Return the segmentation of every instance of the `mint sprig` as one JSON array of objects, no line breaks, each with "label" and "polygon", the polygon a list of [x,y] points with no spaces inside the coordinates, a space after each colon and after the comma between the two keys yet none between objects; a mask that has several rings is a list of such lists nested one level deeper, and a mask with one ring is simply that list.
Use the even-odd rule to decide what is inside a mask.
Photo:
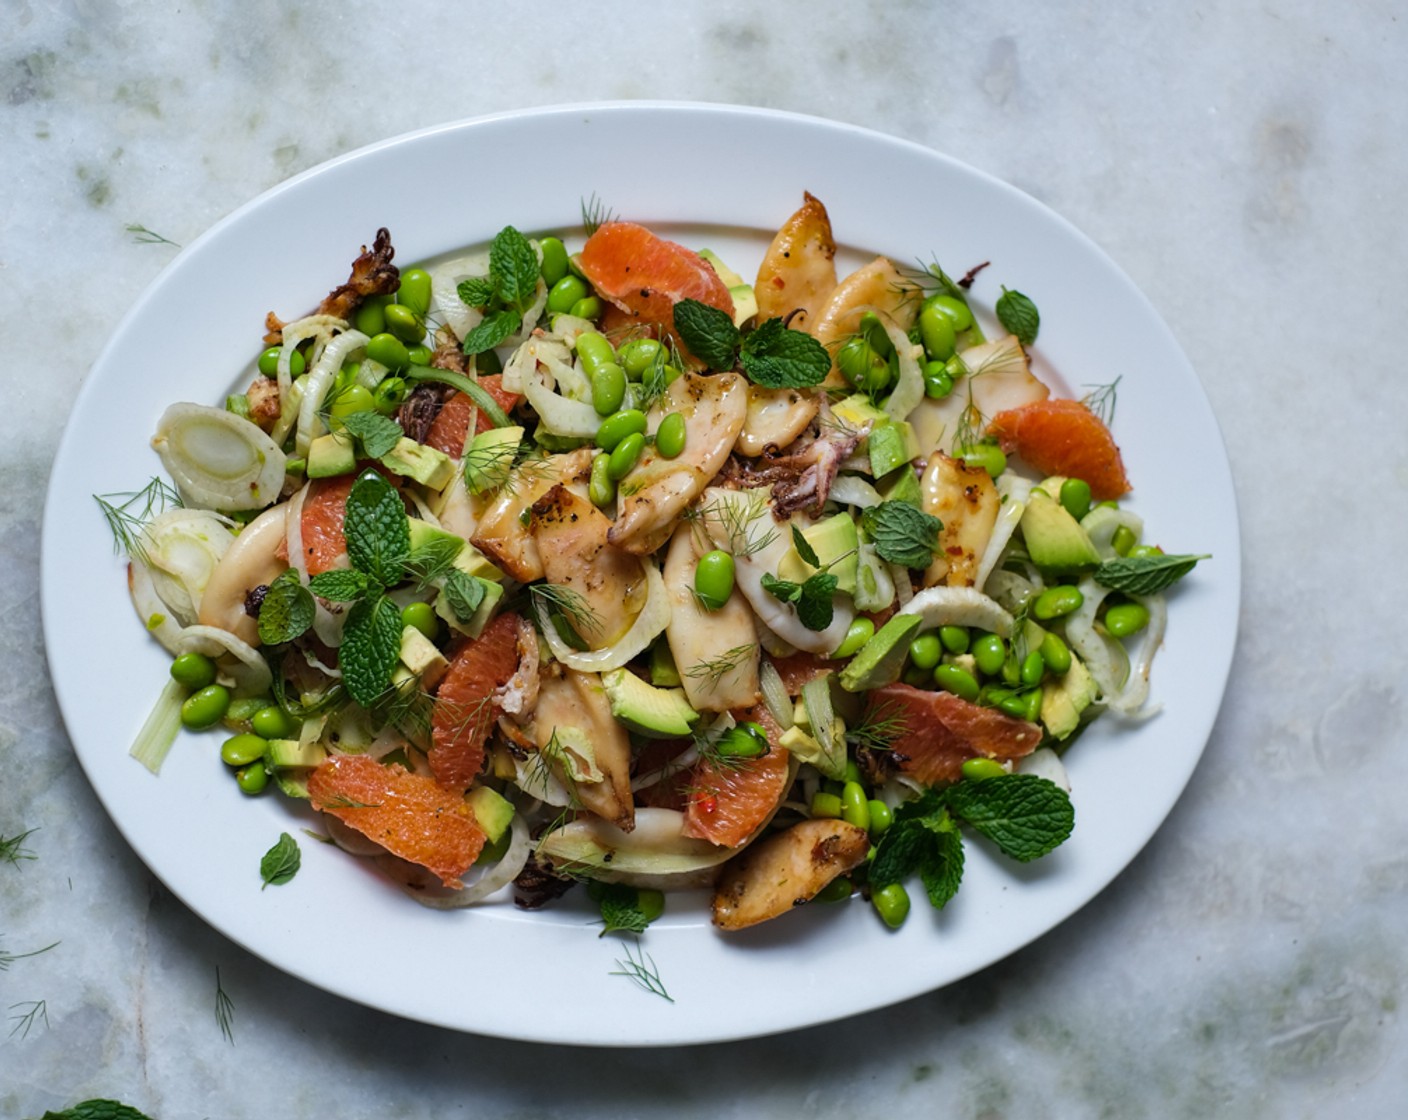
[{"label": "mint sprig", "polygon": [[790,329],[778,318],[769,319],[746,335],[739,331],[727,313],[696,300],[686,299],[674,304],[673,315],[674,328],[689,351],[713,370],[731,370],[737,365],[753,383],[766,388],[805,388],[820,384],[831,370],[831,359],[824,346],[810,335]]},{"label": "mint sprig", "polygon": [[470,622],[485,598],[486,591],[484,581],[457,569],[453,569],[446,574],[442,592],[457,620],[466,624]]},{"label": "mint sprig", "polygon": [[260,865],[260,873],[263,884],[261,890],[270,885],[284,885],[295,876],[301,865],[301,853],[297,843],[288,832],[283,832],[278,840],[262,857]]},{"label": "mint sprig", "polygon": [[465,335],[462,345],[463,351],[468,355],[476,355],[497,347],[517,331],[521,324],[521,313],[508,309],[503,309],[488,315]]},{"label": "mint sprig", "polygon": [[834,604],[833,599],[838,583],[837,577],[825,571],[814,574],[801,583],[780,579],[767,572],[762,575],[761,582],[763,589],[780,601],[793,605],[802,624],[809,629],[816,631],[825,630],[832,622],[834,615]]},{"label": "mint sprig", "polygon": [[356,437],[368,458],[379,459],[393,449],[405,433],[396,421],[375,411],[362,411],[352,413],[343,418],[342,422],[346,430]]},{"label": "mint sprig", "polygon": [[623,932],[639,934],[645,932],[654,917],[644,907],[640,890],[625,884],[600,882],[593,880],[588,885],[589,896],[597,903],[602,917],[603,927],[599,936],[605,937],[608,933]]},{"label": "mint sprig", "polygon": [[874,544],[877,552],[882,559],[912,569],[926,568],[931,562],[938,545],[938,534],[943,526],[942,521],[903,501],[886,501],[866,510],[862,517],[862,527]]},{"label": "mint sprig", "polygon": [[1040,317],[1037,308],[1031,299],[1019,291],[1007,289],[1004,285],[1003,293],[996,302],[995,309],[998,318],[1004,329],[1017,337],[1023,346],[1030,346],[1035,340],[1039,331]]},{"label": "mint sprig", "polygon": [[711,369],[728,370],[733,368],[741,341],[741,335],[730,315],[712,306],[693,299],[685,299],[676,303],[673,310],[673,319],[676,331],[691,353]]},{"label": "mint sprig", "polygon": [[365,708],[373,708],[385,693],[400,657],[401,636],[403,627],[400,611],[378,586],[352,604],[345,623],[339,657],[345,687],[354,701]]},{"label": "mint sprig", "polygon": [[258,630],[261,642],[270,646],[293,641],[311,628],[315,614],[315,603],[308,589],[303,586],[296,570],[288,568],[269,584],[259,609]]},{"label": "mint sprig", "polygon": [[354,484],[346,500],[344,526],[348,554],[353,566],[384,587],[394,586],[402,577],[403,566],[410,552],[409,527],[405,508],[398,493],[380,473],[370,470],[363,473]]},{"label": "mint sprig", "polygon": [[465,354],[475,355],[497,347],[520,328],[524,314],[534,302],[540,277],[540,268],[537,255],[528,239],[511,225],[500,230],[491,244],[488,276],[470,278],[457,284],[457,293],[464,304],[485,310],[485,318],[465,336],[462,344]]},{"label": "mint sprig", "polygon": [[1198,561],[1211,558],[1209,554],[1197,555],[1170,555],[1113,558],[1102,562],[1093,574],[1095,582],[1108,588],[1128,594],[1146,596],[1163,591],[1192,571]]}]

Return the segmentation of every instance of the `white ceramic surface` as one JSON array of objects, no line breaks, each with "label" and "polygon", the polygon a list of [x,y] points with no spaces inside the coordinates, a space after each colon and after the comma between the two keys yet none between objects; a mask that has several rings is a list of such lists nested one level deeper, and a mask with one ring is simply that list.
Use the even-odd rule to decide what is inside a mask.
[{"label": "white ceramic surface", "polygon": [[[78,398],[54,466],[45,517],[43,618],[55,688],[83,767],[128,842],[168,887],[211,924],[279,968],[347,997],[425,1022],[505,1037],[611,1045],[654,1045],[752,1036],[847,1016],[953,982],[1017,950],[1088,902],[1139,852],[1187,783],[1217,712],[1235,641],[1241,575],[1237,517],[1227,461],[1204,391],[1165,325],[1126,276],[1084,236],[1029,197],[964,165],[909,143],[818,119],[722,107],[638,104],[564,107],[443,126],[363,149],[283,183],[221,222],[179,255],[123,320]],[[1068,756],[1078,820],[1074,839],[1047,860],[1019,869],[973,842],[963,891],[941,915],[920,904],[899,934],[886,932],[864,905],[811,910],[730,939],[712,932],[698,899],[677,907],[643,939],[675,1002],[646,995],[612,972],[624,946],[595,936],[590,915],[574,905],[526,916],[506,904],[450,915],[417,908],[356,862],[303,836],[312,816],[280,798],[244,799],[224,775],[209,736],[183,735],[158,780],[128,758],[125,749],[161,684],[167,659],[137,625],[92,494],[139,488],[160,466],[146,442],[161,411],[172,400],[220,401],[256,354],[263,313],[298,314],[341,278],[357,246],[388,225],[402,264],[486,241],[502,224],[577,237],[581,199],[594,192],[614,211],[691,245],[712,247],[746,276],[805,188],[826,202],[848,266],[881,252],[901,261],[938,258],[952,274],[989,260],[972,293],[987,308],[1005,284],[1030,294],[1043,313],[1036,368],[1065,396],[1121,378],[1114,426],[1151,538],[1172,550],[1213,553],[1172,597],[1169,638],[1155,665],[1153,699],[1163,713],[1140,725],[1102,721]],[[302,840],[304,867],[291,885],[260,891],[258,856],[286,829]],[[618,157],[640,136],[655,136],[656,174],[645,175]],[[493,970],[446,971],[447,960],[496,960]],[[410,946],[393,969],[376,966],[392,946]],[[571,173],[536,173],[547,152]],[[885,959],[878,971],[847,967],[855,959]]]}]

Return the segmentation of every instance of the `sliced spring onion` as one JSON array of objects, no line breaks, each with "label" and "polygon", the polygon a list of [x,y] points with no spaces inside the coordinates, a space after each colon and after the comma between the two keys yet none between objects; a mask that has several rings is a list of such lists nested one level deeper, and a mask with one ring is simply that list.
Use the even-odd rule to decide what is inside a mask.
[{"label": "sliced spring onion", "polygon": [[486,415],[494,427],[511,427],[509,417],[488,392],[475,382],[457,372],[426,367],[410,366],[400,374],[405,380],[417,382],[439,382],[455,388],[469,396],[474,405]]}]

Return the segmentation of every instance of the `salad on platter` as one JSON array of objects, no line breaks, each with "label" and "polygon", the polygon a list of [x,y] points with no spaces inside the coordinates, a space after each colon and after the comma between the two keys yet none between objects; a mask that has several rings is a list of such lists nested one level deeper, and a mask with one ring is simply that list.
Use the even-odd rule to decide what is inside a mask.
[{"label": "salad on platter", "polygon": [[887,926],[904,923],[915,881],[938,908],[959,889],[965,827],[1020,862],[1040,858],[1067,839],[1075,816],[1061,755],[1093,720],[1147,718],[1151,664],[1166,629],[1166,592],[1204,557],[1164,553],[1121,500],[1132,488],[1111,430],[1115,385],[1078,400],[1057,398],[1030,367],[1041,316],[1030,298],[1006,287],[992,310],[969,304],[973,277],[877,258],[842,278],[826,208],[810,194],[778,230],[751,284],[706,248],[683,246],[591,207],[573,244],[504,227],[485,249],[401,271],[384,228],[312,314],[285,322],[271,311],[256,366],[224,404],[172,403],[151,439],[170,480],[98,500],[128,558],[128,586],[142,624],[173,657],[170,677],[132,752],[155,773],[181,729],[221,731],[220,755],[241,793],[305,801],[341,848],[372,861],[424,906],[463,908],[506,893],[535,908],[579,886],[599,905],[607,929],[644,930],[674,890],[708,888],[716,927],[745,929],[803,905],[866,897]]}]

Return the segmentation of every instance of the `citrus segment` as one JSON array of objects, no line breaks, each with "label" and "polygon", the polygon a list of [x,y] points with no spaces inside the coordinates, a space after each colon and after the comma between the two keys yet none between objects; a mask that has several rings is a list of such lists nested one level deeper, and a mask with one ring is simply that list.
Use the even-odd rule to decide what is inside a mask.
[{"label": "citrus segment", "polygon": [[1051,398],[1000,412],[988,423],[988,434],[996,436],[1005,453],[1015,453],[1040,473],[1078,478],[1088,483],[1095,500],[1108,500],[1120,497],[1130,489],[1119,449],[1105,423],[1081,401]]},{"label": "citrus segment", "polygon": [[[492,423],[482,411],[477,410],[467,394],[455,392],[444,401],[423,442],[427,445],[455,458],[463,457],[471,415],[475,422],[475,435],[492,427]],[[519,396],[502,388],[502,375],[481,375],[477,382],[506,413],[519,402]]]},{"label": "citrus segment", "polygon": [[517,672],[519,620],[516,614],[502,614],[486,627],[479,638],[467,642],[455,652],[437,691],[432,716],[432,747],[428,759],[437,782],[447,789],[462,791],[476,780],[485,759],[485,744],[497,714],[493,693]]},{"label": "citrus segment", "polygon": [[756,758],[721,761],[701,759],[692,770],[685,813],[684,836],[707,840],[724,847],[738,847],[772,815],[782,798],[790,781],[789,752],[780,745],[781,730],[762,705],[737,715],[739,722],[751,721],[759,723],[766,732],[770,747],[769,753]]},{"label": "citrus segment", "polygon": [[310,577],[334,568],[346,550],[346,542],[343,530],[346,500],[355,481],[353,474],[317,480],[311,483],[302,507],[301,524],[302,545],[305,564]]},{"label": "citrus segment", "polygon": [[807,651],[798,651],[786,656],[770,658],[778,673],[789,697],[797,697],[806,683],[836,669],[839,663]]},{"label": "citrus segment", "polygon": [[961,779],[963,762],[976,756],[1008,761],[1030,754],[1040,743],[1044,733],[1037,725],[970,702],[950,693],[925,691],[898,682],[867,692],[867,723],[882,730],[889,745],[889,758],[898,765],[900,771],[924,785],[947,784]]},{"label": "citrus segment", "polygon": [[333,755],[312,772],[307,785],[312,806],[333,816],[398,857],[420,865],[438,876],[446,887],[461,887],[460,877],[474,864],[485,842],[485,835],[463,797],[397,764],[384,765],[366,755]]}]

